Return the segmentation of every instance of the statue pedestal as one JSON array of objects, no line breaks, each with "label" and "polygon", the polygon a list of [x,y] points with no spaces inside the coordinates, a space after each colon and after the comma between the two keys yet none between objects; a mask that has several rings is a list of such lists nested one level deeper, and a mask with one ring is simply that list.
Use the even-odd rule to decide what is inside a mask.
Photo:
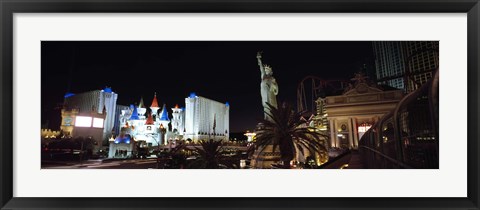
[{"label": "statue pedestal", "polygon": [[273,152],[273,145],[266,145],[262,152],[259,152],[263,149],[262,148],[258,148],[254,153],[250,164],[252,168],[259,169],[270,169],[272,168],[272,164],[282,164],[281,161],[280,151],[278,147],[277,147],[275,152]]},{"label": "statue pedestal", "polygon": [[[254,153],[250,164],[251,167],[257,169],[270,169],[272,168],[272,164],[281,164],[281,160],[280,151],[278,145],[275,152],[273,152],[273,145],[268,145],[266,146],[257,148]],[[262,131],[264,125],[262,123],[258,123],[256,128],[257,132],[257,133]]]}]

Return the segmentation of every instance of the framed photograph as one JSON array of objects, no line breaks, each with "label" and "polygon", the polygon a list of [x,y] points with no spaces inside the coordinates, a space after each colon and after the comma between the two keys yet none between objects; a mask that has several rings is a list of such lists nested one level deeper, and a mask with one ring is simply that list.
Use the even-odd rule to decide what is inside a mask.
[{"label": "framed photograph", "polygon": [[1,1],[2,18],[1,97],[1,209],[118,209],[276,209],[356,209],[385,208],[408,209],[478,209],[478,55],[478,0],[457,2],[452,0],[416,1],[347,1],[332,2],[317,0],[301,2],[272,0],[251,2],[191,1],[39,1]]}]

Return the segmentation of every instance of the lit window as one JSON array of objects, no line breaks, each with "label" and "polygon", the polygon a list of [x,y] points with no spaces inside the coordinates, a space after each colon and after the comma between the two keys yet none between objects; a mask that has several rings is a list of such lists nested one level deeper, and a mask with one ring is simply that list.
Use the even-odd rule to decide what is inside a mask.
[{"label": "lit window", "polygon": [[93,127],[98,128],[103,128],[104,120],[105,119],[99,118],[93,118]]},{"label": "lit window", "polygon": [[92,119],[91,117],[77,116],[75,122],[75,126],[78,127],[91,127]]}]

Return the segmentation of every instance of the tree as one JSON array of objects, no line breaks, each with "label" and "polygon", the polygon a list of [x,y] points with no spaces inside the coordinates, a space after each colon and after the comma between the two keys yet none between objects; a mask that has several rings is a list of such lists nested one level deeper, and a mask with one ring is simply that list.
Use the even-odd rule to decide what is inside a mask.
[{"label": "tree", "polygon": [[273,145],[273,152],[275,152],[278,146],[280,153],[280,157],[283,163],[283,168],[290,168],[290,161],[293,160],[298,151],[303,155],[307,150],[312,154],[327,154],[326,141],[329,137],[325,133],[321,133],[313,129],[302,125],[306,122],[301,119],[303,112],[296,112],[290,104],[284,103],[277,108],[267,103],[268,107],[268,111],[264,111],[272,120],[261,120],[262,125],[257,132],[255,144],[255,149],[260,149],[260,153],[269,145]]},{"label": "tree", "polygon": [[186,144],[182,142],[178,142],[175,146],[175,147],[170,149],[168,153],[169,160],[169,168],[183,169],[185,167],[186,163],[186,158],[184,150],[186,149]]},{"label": "tree", "polygon": [[220,141],[215,141],[212,139],[208,140],[210,141],[201,140],[200,143],[201,148],[196,148],[196,152],[198,153],[198,158],[191,163],[189,164],[189,168],[199,168],[212,169],[216,169],[220,168],[221,164],[223,161],[223,156],[221,151],[222,149],[222,142]]}]

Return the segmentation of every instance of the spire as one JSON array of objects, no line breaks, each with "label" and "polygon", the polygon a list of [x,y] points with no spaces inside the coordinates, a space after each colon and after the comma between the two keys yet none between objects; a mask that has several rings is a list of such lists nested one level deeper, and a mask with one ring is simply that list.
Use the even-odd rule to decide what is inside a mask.
[{"label": "spire", "polygon": [[158,105],[156,94],[156,93],[155,91],[154,97],[152,103],[150,107],[154,107],[152,108],[158,107],[156,108],[160,107]]},{"label": "spire", "polygon": [[169,121],[168,113],[166,109],[166,105],[164,103],[163,106],[162,110],[160,114],[160,120],[163,121]]},{"label": "spire", "polygon": [[144,108],[144,106],[143,97],[141,97],[138,107],[139,108]]},{"label": "spire", "polygon": [[132,113],[132,114],[130,118],[130,120],[139,120],[139,118],[137,108],[135,105]]},{"label": "spire", "polygon": [[153,118],[150,112],[148,115],[148,117],[145,123],[147,125],[153,125],[154,123]]}]

